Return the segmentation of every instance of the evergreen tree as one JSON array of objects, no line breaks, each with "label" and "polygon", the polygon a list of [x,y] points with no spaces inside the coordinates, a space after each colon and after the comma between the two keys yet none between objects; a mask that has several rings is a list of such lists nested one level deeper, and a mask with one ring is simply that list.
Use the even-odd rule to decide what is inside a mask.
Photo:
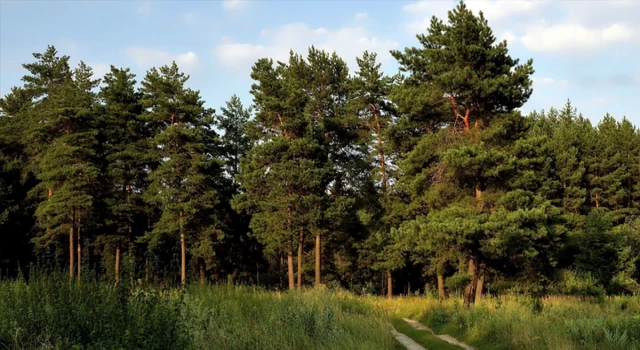
[{"label": "evergreen tree", "polygon": [[404,263],[401,247],[395,244],[391,234],[389,222],[390,216],[386,215],[385,210],[390,204],[389,196],[389,167],[388,163],[392,145],[389,139],[389,128],[395,113],[395,108],[388,98],[393,86],[393,79],[384,75],[381,71],[381,65],[376,62],[376,54],[365,51],[362,57],[357,59],[359,69],[351,81],[350,109],[357,116],[361,131],[361,142],[370,150],[368,162],[374,164],[371,169],[374,182],[379,184],[376,196],[379,204],[371,207],[379,210],[371,213],[377,218],[369,223],[372,233],[363,246],[365,256],[372,250],[378,253],[373,256],[374,269],[383,269],[387,280],[387,295],[391,298],[393,289],[392,276],[392,271],[402,267]]},{"label": "evergreen tree", "polygon": [[[508,153],[509,142],[517,138],[522,129],[519,116],[512,112],[524,104],[532,92],[530,76],[533,72],[531,60],[523,65],[509,56],[506,41],[498,43],[481,11],[476,17],[462,1],[455,9],[449,12],[447,24],[434,17],[426,35],[417,35],[423,48],[407,48],[404,52],[392,51],[393,56],[399,61],[402,72],[410,72],[414,80],[421,80],[434,91],[430,96],[438,96],[433,109],[440,111],[448,106],[454,119],[449,119],[445,132],[456,132],[460,126],[466,132],[442,156],[442,166],[448,177],[464,190],[474,193],[476,210],[482,214],[492,206],[489,196],[483,195],[486,190],[497,193],[504,184],[504,177],[511,169],[513,158]],[[473,304],[478,277],[478,265],[481,258],[479,237],[466,252],[472,280],[466,291],[465,305]]]},{"label": "evergreen tree", "polygon": [[238,174],[240,169],[240,159],[246,155],[247,151],[251,148],[252,144],[250,137],[247,134],[247,125],[253,110],[244,108],[240,99],[234,94],[230,100],[226,102],[226,107],[221,108],[222,114],[217,117],[217,125],[224,133],[221,141],[223,145],[223,157],[226,163],[226,170],[233,179]]},{"label": "evergreen tree", "polygon": [[[357,139],[355,122],[347,112],[348,92],[348,69],[346,63],[334,53],[333,54],[311,47],[307,55],[307,68],[295,71],[304,82],[308,99],[305,110],[311,122],[311,137],[317,139],[320,146],[320,153],[316,156],[320,172],[324,174],[316,194],[319,200],[314,209],[317,214],[310,223],[311,233],[315,238],[315,285],[321,284],[322,256],[323,248],[325,257],[331,256],[330,243],[344,241],[343,236],[349,234],[344,228],[353,217],[355,207],[353,193],[348,184],[358,170],[353,166],[359,151],[353,145]],[[299,265],[302,258],[302,250],[298,250]],[[298,277],[300,282],[301,276],[299,272]]]},{"label": "evergreen tree", "polygon": [[113,219],[113,235],[106,236],[108,245],[115,246],[114,263],[114,275],[117,284],[119,282],[121,262],[120,251],[123,246],[127,246],[130,269],[133,263],[134,223],[136,215],[140,215],[142,209],[141,197],[146,187],[145,179],[147,170],[146,164],[148,135],[143,121],[141,117],[142,107],[140,103],[141,95],[135,91],[135,76],[127,69],[121,69],[111,66],[111,71],[105,75],[104,80],[105,85],[101,88],[99,96],[103,104],[101,112],[101,137],[104,141],[105,172],[109,183],[106,200]]},{"label": "evergreen tree", "polygon": [[321,214],[323,191],[326,187],[327,173],[323,166],[326,162],[316,133],[312,126],[311,118],[305,112],[308,96],[304,91],[304,74],[309,68],[301,57],[292,53],[288,64],[280,63],[275,68],[271,60],[261,59],[253,67],[252,78],[257,82],[251,87],[257,114],[252,125],[252,136],[256,143],[242,162],[239,180],[243,192],[235,199],[235,207],[252,214],[251,227],[258,240],[264,244],[268,253],[278,255],[283,253],[287,255],[288,284],[290,289],[294,288],[293,248],[297,237],[298,249],[298,286],[301,284],[301,260],[305,233],[311,231]]},{"label": "evergreen tree", "polygon": [[[217,193],[210,185],[208,173],[214,160],[205,153],[203,126],[212,124],[213,111],[204,107],[199,92],[189,89],[184,86],[189,77],[181,73],[175,63],[148,71],[142,83],[141,91],[143,95],[141,102],[144,109],[143,118],[152,126],[153,136],[151,154],[155,159],[161,159],[160,165],[148,175],[149,187],[145,194],[145,201],[160,208],[161,216],[147,237],[152,248],[161,242],[166,236],[179,237],[180,247],[180,280],[182,285],[186,285],[187,261],[187,239],[194,240],[200,234],[206,234],[208,239],[216,230],[208,225],[215,226],[214,209],[217,199]],[[210,218],[206,226],[201,225],[202,218]]]},{"label": "evergreen tree", "polygon": [[77,258],[78,278],[80,277],[81,263],[81,231],[91,213],[94,200],[94,186],[100,171],[95,164],[95,154],[94,150],[96,133],[94,126],[96,123],[94,109],[96,97],[92,91],[98,84],[98,80],[92,80],[92,69],[81,62],[73,72],[73,79],[64,82],[48,95],[40,115],[46,122],[38,126],[38,132],[46,135],[50,142],[47,148],[42,151],[39,166],[38,178],[51,195],[46,201],[41,202],[36,211],[38,220],[45,230],[36,240],[37,244],[46,246],[64,232],[69,231],[70,275],[74,275],[74,232],[77,239]]}]

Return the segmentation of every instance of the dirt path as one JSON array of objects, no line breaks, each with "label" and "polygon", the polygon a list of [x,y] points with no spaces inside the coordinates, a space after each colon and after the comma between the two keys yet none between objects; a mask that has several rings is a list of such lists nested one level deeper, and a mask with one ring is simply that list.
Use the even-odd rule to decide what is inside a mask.
[{"label": "dirt path", "polygon": [[421,323],[417,321],[405,318],[403,319],[407,324],[416,329],[421,330],[427,331],[431,333],[435,336],[442,340],[454,345],[460,346],[466,350],[476,350],[476,348],[464,343],[449,335],[444,334],[442,335],[438,335],[429,328]]},{"label": "dirt path", "polygon": [[392,329],[392,335],[408,350],[427,350],[422,346],[409,337],[404,334],[398,332],[394,329]]}]

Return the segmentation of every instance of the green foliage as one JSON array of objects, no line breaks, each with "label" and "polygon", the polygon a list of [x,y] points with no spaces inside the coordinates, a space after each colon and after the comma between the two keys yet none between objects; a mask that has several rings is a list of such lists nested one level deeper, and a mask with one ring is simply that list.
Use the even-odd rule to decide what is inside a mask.
[{"label": "green foliage", "polygon": [[[426,291],[448,279],[448,290],[467,290],[466,307],[473,303],[473,284],[482,283],[484,291],[495,294],[516,293],[537,297],[551,293],[591,295],[640,293],[640,239],[637,217],[640,213],[640,130],[627,120],[607,115],[595,126],[570,104],[522,116],[519,110],[532,95],[532,61],[522,63],[508,52],[507,42],[498,42],[486,19],[461,2],[443,19],[433,18],[424,34],[417,35],[418,46],[392,52],[399,65],[398,75],[385,75],[375,53],[365,52],[356,59],[357,69],[352,74],[340,56],[312,47],[302,55],[292,51],[286,63],[260,58],[251,69],[253,101],[248,109],[234,94],[218,114],[208,107],[199,92],[188,88],[189,78],[174,64],[149,70],[138,85],[130,69],[111,67],[100,87],[89,66],[81,62],[76,69],[51,46],[24,66],[23,82],[0,100],[0,274],[17,275],[19,268],[34,262],[46,268],[62,267],[78,253],[82,263],[113,279],[120,264],[130,277],[171,284],[178,272],[191,278],[240,280],[280,289],[286,286],[285,275],[294,275],[293,256],[297,249],[301,284],[310,282],[314,263],[323,283],[364,293]],[[464,275],[471,276],[468,288],[450,282]],[[117,262],[125,248],[127,257]]]}]

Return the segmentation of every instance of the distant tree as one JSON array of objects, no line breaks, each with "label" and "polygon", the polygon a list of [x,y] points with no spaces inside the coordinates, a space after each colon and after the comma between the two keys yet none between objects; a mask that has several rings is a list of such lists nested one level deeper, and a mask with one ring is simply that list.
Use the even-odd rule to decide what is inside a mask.
[{"label": "distant tree", "polygon": [[223,157],[226,163],[226,170],[232,178],[240,172],[240,159],[245,156],[247,152],[252,146],[252,142],[247,133],[247,127],[252,112],[251,108],[245,109],[242,104],[241,100],[234,94],[230,100],[226,102],[226,107],[221,108],[222,113],[217,118],[217,126],[224,132],[221,138],[223,150]]}]

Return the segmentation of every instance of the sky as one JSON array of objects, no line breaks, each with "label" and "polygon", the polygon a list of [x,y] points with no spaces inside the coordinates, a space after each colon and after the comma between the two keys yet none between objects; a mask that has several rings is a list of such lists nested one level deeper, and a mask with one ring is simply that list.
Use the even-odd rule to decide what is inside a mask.
[{"label": "sky", "polygon": [[[20,85],[25,72],[21,64],[34,61],[32,53],[45,51],[47,45],[54,45],[61,54],[71,56],[71,63],[75,65],[81,60],[93,67],[97,77],[104,75],[111,65],[130,68],[141,81],[147,69],[176,61],[181,69],[191,76],[187,86],[200,91],[208,106],[218,110],[235,93],[247,106],[252,102],[249,90],[252,82],[249,75],[253,63],[262,56],[285,61],[290,50],[305,54],[310,45],[338,53],[355,72],[355,58],[365,50],[377,52],[385,72],[394,75],[399,67],[388,51],[419,45],[415,36],[426,31],[432,16],[443,18],[458,2],[454,0],[368,1],[259,0],[191,1],[118,1],[0,0],[0,96],[4,96],[14,86]],[[640,114],[635,98],[640,98],[640,44],[640,0],[564,0],[466,0],[467,5],[475,12],[483,11],[498,40],[507,40],[510,54],[524,62],[530,58],[534,61],[534,93],[522,109],[523,113],[552,107],[561,108],[569,98],[579,112],[596,123],[608,112],[620,121],[624,116],[640,127]]]}]

